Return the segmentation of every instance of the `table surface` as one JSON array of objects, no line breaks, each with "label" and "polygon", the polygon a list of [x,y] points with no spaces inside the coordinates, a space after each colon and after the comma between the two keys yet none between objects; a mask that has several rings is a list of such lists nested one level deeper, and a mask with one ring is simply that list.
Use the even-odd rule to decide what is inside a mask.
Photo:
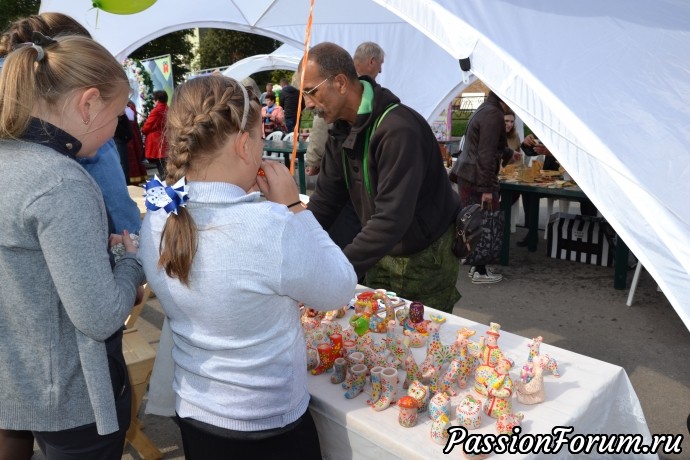
[{"label": "table surface", "polygon": [[522,192],[534,192],[545,196],[574,198],[579,199],[587,199],[586,194],[578,186],[560,187],[555,187],[553,183],[530,183],[506,180],[502,180],[500,184],[501,189]]},{"label": "table surface", "polygon": [[[294,143],[290,141],[276,140],[264,140],[264,145],[263,150],[272,152],[285,153],[292,153]],[[308,142],[302,141],[297,142],[297,153],[300,154],[306,153]]]},{"label": "table surface", "polygon": [[[543,343],[540,348],[541,355],[547,353],[557,360],[561,377],[557,378],[545,371],[544,378],[546,401],[535,405],[523,405],[513,398],[513,412],[523,412],[525,417],[522,423],[523,434],[550,433],[554,426],[574,426],[573,434],[606,433],[642,434],[645,443],[649,443],[651,438],[639,401],[624,369],[614,365]],[[393,406],[381,412],[374,411],[366,403],[370,387],[354,399],[346,400],[341,384],[330,384],[330,373],[309,377],[309,387],[312,398],[310,406],[319,432],[324,459],[430,459],[463,458],[457,445],[449,455],[442,454],[443,447],[430,440],[431,421],[426,412],[419,415],[417,426],[403,429],[398,423],[398,408]],[[425,309],[425,319],[429,319],[429,311],[447,318],[440,331],[441,340],[444,345],[452,344],[458,329],[465,327],[477,331],[471,340],[478,342],[481,335],[485,335],[489,326],[431,309]],[[529,339],[502,330],[498,344],[502,351],[516,362],[510,374],[515,383],[519,378],[520,369],[527,359]],[[483,414],[481,427],[468,433],[496,434],[494,419]],[[451,421],[453,421],[457,402],[469,393],[482,398],[469,387],[452,398]],[[539,458],[532,455],[494,454],[489,458]],[[414,348],[413,353],[418,364],[423,361],[427,348]],[[571,458],[567,449],[548,458]],[[347,318],[353,313],[350,309],[347,317],[338,321],[348,329]],[[374,334],[375,340],[380,342],[384,334]],[[399,369],[400,383],[404,380],[404,371]],[[407,394],[398,384],[398,395]],[[398,326],[395,334],[402,334],[402,327]],[[636,458],[657,458],[656,454]]]}]

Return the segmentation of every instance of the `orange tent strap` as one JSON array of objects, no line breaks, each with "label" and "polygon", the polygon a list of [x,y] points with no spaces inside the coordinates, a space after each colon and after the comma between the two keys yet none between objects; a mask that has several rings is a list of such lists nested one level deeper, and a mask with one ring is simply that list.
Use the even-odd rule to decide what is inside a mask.
[{"label": "orange tent strap", "polygon": [[[313,9],[315,0],[311,0],[309,15],[306,27],[303,60],[302,59],[303,66],[306,65],[308,57],[313,19]],[[293,147],[290,165],[290,173],[294,175],[294,167],[297,155],[296,155],[299,139],[299,135],[300,123],[296,123],[293,132]],[[297,120],[301,120],[303,94],[302,90],[304,77],[304,72],[301,72],[300,77],[300,84],[297,111]]]}]

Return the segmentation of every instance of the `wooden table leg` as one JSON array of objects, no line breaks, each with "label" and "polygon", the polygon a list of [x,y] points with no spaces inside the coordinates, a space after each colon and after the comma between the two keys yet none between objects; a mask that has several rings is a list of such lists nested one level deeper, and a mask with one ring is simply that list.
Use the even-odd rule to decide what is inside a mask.
[{"label": "wooden table leg", "polygon": [[539,216],[539,206],[540,196],[534,193],[529,193],[527,196],[527,205],[529,209],[527,213],[528,217],[527,228],[528,226],[527,248],[529,252],[536,252],[539,238],[538,234]]}]

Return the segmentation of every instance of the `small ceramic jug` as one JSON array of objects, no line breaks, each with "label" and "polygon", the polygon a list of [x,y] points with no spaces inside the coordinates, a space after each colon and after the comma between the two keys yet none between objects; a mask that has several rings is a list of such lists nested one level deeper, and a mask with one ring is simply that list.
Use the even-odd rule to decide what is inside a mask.
[{"label": "small ceramic jug", "polygon": [[481,403],[471,395],[468,394],[458,405],[456,409],[456,420],[455,425],[464,426],[469,430],[479,428],[481,424]]},{"label": "small ceramic jug", "polygon": [[417,410],[417,400],[410,396],[402,396],[398,401],[399,412],[399,416],[398,420],[400,425],[404,427],[412,427],[416,425],[418,415]]},{"label": "small ceramic jug", "polygon": [[446,393],[442,392],[434,395],[431,399],[429,405],[429,416],[433,421],[442,415],[442,414],[446,416],[446,418],[450,419],[450,409],[451,405],[449,396]]}]

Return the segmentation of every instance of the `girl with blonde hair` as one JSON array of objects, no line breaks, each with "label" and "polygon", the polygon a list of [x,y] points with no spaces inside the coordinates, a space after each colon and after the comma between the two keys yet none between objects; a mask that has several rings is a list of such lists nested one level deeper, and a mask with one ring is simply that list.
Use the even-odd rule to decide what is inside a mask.
[{"label": "girl with blonde hair", "polygon": [[[142,269],[136,257],[136,249],[127,232],[109,237],[106,213],[99,188],[75,159],[93,156],[99,147],[113,135],[117,120],[128,98],[129,85],[121,65],[101,46],[87,37],[65,36],[55,39],[34,32],[31,42],[21,44],[8,54],[0,78],[0,162],[3,166],[4,199],[0,201],[0,284],[3,288],[0,305],[0,428],[7,430],[30,430],[47,459],[83,458],[120,459],[131,411],[129,382],[122,352],[122,326],[134,302],[137,288],[144,280]],[[126,254],[112,266],[107,249],[109,243],[124,243]]]},{"label": "girl with blonde hair", "polygon": [[[299,301],[320,310],[332,310],[347,304],[353,295],[357,280],[352,266],[300,200],[294,179],[287,168],[278,162],[262,162],[262,136],[261,107],[255,94],[236,81],[224,76],[196,77],[178,87],[168,112],[167,133],[169,148],[166,181],[147,184],[147,215],[142,226],[140,254],[148,279],[165,312],[173,339],[175,407],[187,460],[234,457],[321,459],[317,433],[308,409],[306,348],[300,323]],[[170,351],[158,349],[158,357],[170,356]],[[257,187],[267,199],[261,202]]]}]

